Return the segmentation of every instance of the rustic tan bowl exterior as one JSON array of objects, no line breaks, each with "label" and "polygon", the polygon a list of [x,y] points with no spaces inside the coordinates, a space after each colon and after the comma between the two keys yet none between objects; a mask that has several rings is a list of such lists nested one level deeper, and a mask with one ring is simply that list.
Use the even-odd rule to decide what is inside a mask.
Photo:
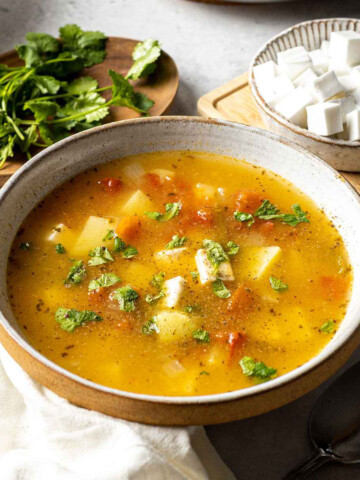
[{"label": "rustic tan bowl exterior", "polygon": [[24,218],[37,203],[57,186],[87,168],[127,155],[153,151],[178,149],[204,151],[244,158],[253,163],[272,170],[293,182],[321,206],[337,226],[346,244],[354,272],[354,292],[360,291],[360,252],[357,245],[360,234],[360,207],[358,194],[333,169],[313,155],[270,133],[239,124],[188,117],[157,117],[146,119],[136,119],[106,125],[73,136],[43,151],[21,168],[0,191],[0,341],[16,361],[37,381],[77,405],[129,420],[158,425],[183,425],[221,423],[260,414],[285,404],[301,396],[331,376],[346,360],[360,342],[360,297],[352,295],[346,317],[332,340],[315,358],[293,371],[270,382],[241,390],[214,395],[190,397],[168,397],[136,394],[102,386],[79,377],[61,368],[44,357],[29,344],[16,324],[10,305],[6,288],[6,265],[12,241]]},{"label": "rustic tan bowl exterior", "polygon": [[282,32],[267,42],[256,54],[250,66],[249,79],[252,94],[263,121],[269,130],[288,139],[297,143],[320,157],[338,170],[360,172],[360,142],[353,142],[335,139],[314,134],[289,122],[268,105],[258,90],[254,77],[253,70],[255,66],[270,60],[277,61],[277,52],[302,45],[308,50],[320,48],[321,40],[329,40],[331,31],[348,30],[353,30],[360,33],[360,20],[356,19],[338,18],[340,19],[323,19],[304,22],[296,25]]}]

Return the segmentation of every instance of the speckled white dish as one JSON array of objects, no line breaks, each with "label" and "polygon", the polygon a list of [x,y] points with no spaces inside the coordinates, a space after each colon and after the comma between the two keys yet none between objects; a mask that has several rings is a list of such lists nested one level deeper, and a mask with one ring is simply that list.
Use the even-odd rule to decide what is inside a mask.
[{"label": "speckled white dish", "polygon": [[294,141],[319,156],[338,170],[360,172],[360,142],[353,142],[335,139],[314,134],[289,122],[268,105],[259,92],[254,79],[253,70],[254,66],[270,60],[277,60],[277,52],[302,45],[308,50],[320,48],[321,40],[329,40],[331,31],[346,30],[354,30],[360,32],[360,19],[335,18],[308,21],[296,25],[282,32],[267,42],[256,54],[250,66],[249,79],[252,95],[264,122],[271,131]]},{"label": "speckled white dish", "polygon": [[[183,117],[154,117],[111,123],[76,134],[44,150],[22,167],[0,191],[0,341],[20,365],[38,381],[75,404],[111,415],[145,423],[167,425],[184,425],[217,423],[234,420],[259,414],[289,402],[308,392],[330,376],[343,364],[360,342],[360,250],[358,246],[360,235],[360,200],[354,190],[338,173],[317,157],[301,148],[271,133],[240,124],[199,118]],[[293,183],[318,204],[334,222],[345,242],[354,274],[353,292],[346,315],[335,335],[320,353],[302,366],[269,382],[236,391],[201,396],[171,397],[131,393],[100,385],[73,374],[50,361],[32,347],[18,327],[12,311],[6,287],[6,271],[9,252],[15,235],[26,216],[53,189],[84,170],[120,157],[141,153],[181,149],[217,153],[248,161],[279,174]]]}]

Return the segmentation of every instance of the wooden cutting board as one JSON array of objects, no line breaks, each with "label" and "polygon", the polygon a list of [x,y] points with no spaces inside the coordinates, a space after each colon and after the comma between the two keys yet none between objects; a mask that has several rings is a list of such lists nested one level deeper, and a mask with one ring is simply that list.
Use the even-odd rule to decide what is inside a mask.
[{"label": "wooden cutting board", "polygon": [[[198,101],[198,112],[200,116],[222,119],[236,122],[268,130],[263,122],[252,97],[248,80],[248,74],[246,73],[231,80],[225,84],[210,92],[201,97]],[[351,183],[358,193],[360,193],[360,173],[341,172],[342,175]]]},{"label": "wooden cutting board", "polygon": [[[138,81],[135,85],[135,90],[144,93],[155,102],[154,106],[150,109],[150,115],[155,116],[165,114],[171,105],[175,97],[179,83],[179,74],[175,63],[169,55],[163,52],[158,61],[157,70],[147,79]],[[108,75],[108,70],[112,69],[122,74],[126,74],[133,62],[132,57],[132,52],[138,41],[124,38],[114,37],[109,37],[106,48],[107,54],[105,61],[84,70],[84,75],[89,75],[95,78],[99,84],[99,88],[112,84]],[[20,153],[16,153],[5,165],[0,171],[0,186],[3,185],[8,178],[19,169],[26,160],[26,157]],[[110,122],[138,117],[139,114],[129,109],[122,107],[111,107],[109,116],[105,118],[105,122]],[[6,64],[11,67],[15,66],[19,66],[23,64],[16,54],[15,49],[6,53],[0,55],[0,63]],[[104,96],[108,98],[111,96],[108,91]],[[39,150],[34,149],[31,154],[36,154]]]}]

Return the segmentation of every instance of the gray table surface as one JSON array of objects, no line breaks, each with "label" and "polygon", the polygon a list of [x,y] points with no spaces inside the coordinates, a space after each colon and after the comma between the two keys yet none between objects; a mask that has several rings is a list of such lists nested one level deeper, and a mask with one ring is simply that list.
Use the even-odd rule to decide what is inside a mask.
[{"label": "gray table surface", "polygon": [[[77,23],[86,29],[98,29],[111,35],[142,39],[152,37],[160,40],[164,48],[176,60],[180,73],[181,81],[178,95],[172,110],[173,114],[196,115],[196,102],[200,96],[247,70],[250,60],[259,47],[270,37],[293,24],[309,19],[332,17],[360,17],[360,0],[302,0],[292,3],[253,5],[221,6],[194,3],[184,0],[0,0],[0,51],[8,50],[22,40],[27,31],[43,31],[56,34],[58,27],[66,23]],[[287,470],[312,451],[307,436],[307,419],[312,405],[324,386],[293,403],[263,416],[228,424],[207,427],[208,435],[222,457],[238,478],[244,480],[279,480]],[[360,479],[360,466],[344,467],[330,464],[311,476],[315,480],[351,480]],[[351,362],[360,360],[360,350],[353,355]]]}]

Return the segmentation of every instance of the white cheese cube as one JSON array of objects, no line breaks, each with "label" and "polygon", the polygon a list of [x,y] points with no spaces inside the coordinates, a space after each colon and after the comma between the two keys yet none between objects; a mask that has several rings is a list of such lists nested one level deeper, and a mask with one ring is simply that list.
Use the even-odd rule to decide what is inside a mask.
[{"label": "white cheese cube", "polygon": [[360,105],[360,86],[358,87],[354,90],[352,91],[352,95],[354,98],[357,105]]},{"label": "white cheese cube", "polygon": [[74,241],[75,240],[73,231],[67,226],[65,224],[61,223],[57,225],[51,230],[51,232],[47,238],[50,242],[52,242],[56,244],[60,243],[67,249],[68,249],[73,245]]},{"label": "white cheese cube", "polygon": [[145,214],[145,212],[149,211],[153,211],[154,207],[152,200],[144,193],[140,190],[136,190],[130,197],[120,210],[122,215],[126,215],[130,216],[135,215],[141,215]]},{"label": "white cheese cube", "polygon": [[346,31],[341,31],[331,32],[330,37],[330,54],[332,58],[336,58],[339,63],[340,64],[352,66],[358,65],[360,62],[360,33],[350,30]]},{"label": "white cheese cube", "polygon": [[331,58],[330,60],[329,67],[328,71],[332,71],[338,76],[350,75],[352,67],[346,64],[341,63],[338,59],[339,58]]},{"label": "white cheese cube", "polygon": [[164,282],[165,290],[166,292],[165,303],[168,308],[174,308],[179,302],[182,294],[184,290],[186,284],[186,280],[181,276],[177,276]]},{"label": "white cheese cube", "polygon": [[360,86],[360,65],[356,65],[358,66],[353,67],[350,75],[353,80],[356,84],[356,86],[355,88]]},{"label": "white cheese cube", "polygon": [[359,141],[360,139],[360,109],[356,109],[348,114],[346,118],[347,125],[347,129],[348,137],[350,141]]},{"label": "white cheese cube", "polygon": [[308,130],[316,134],[328,136],[342,131],[343,129],[342,119],[341,112],[340,104],[330,103],[321,103],[311,106],[307,107]]},{"label": "white cheese cube", "polygon": [[279,68],[281,72],[286,74],[292,81],[297,77],[303,72],[312,66],[312,62],[310,57],[308,53],[303,46],[289,49],[283,52],[278,52],[277,56]]},{"label": "white cheese cube", "polygon": [[261,86],[260,92],[267,104],[273,108],[289,93],[294,90],[294,86],[290,79],[286,75],[282,74],[272,79],[269,79],[267,83]]},{"label": "white cheese cube", "polygon": [[278,68],[275,62],[271,61],[269,61],[258,65],[253,68],[254,77],[256,82],[258,86],[261,84],[265,84],[271,80],[276,76],[278,72]]},{"label": "white cheese cube", "polygon": [[326,40],[324,40],[321,42],[321,46],[320,48],[323,53],[328,56],[330,56],[330,41]]},{"label": "white cheese cube", "polygon": [[154,169],[149,172],[149,173],[154,174],[159,176],[160,178],[161,183],[164,183],[165,181],[169,181],[173,179],[175,175],[175,172],[170,170],[164,169]]},{"label": "white cheese cube", "polygon": [[321,102],[325,101],[345,91],[344,90],[343,87],[338,80],[336,75],[332,70],[318,77],[313,81],[312,86],[317,99]]},{"label": "white cheese cube", "polygon": [[331,101],[331,103],[334,103],[340,105],[341,112],[342,118],[342,122],[345,123],[347,114],[356,109],[356,104],[355,99],[354,97],[350,95],[351,96],[344,97],[340,99],[336,99]]},{"label": "white cheese cube", "polygon": [[218,278],[224,281],[232,281],[235,279],[232,270],[232,268],[229,262],[225,262],[221,263],[215,272],[215,267],[212,265],[207,256],[207,252],[203,249],[199,249],[195,256],[195,260],[201,284],[205,284],[213,282]]},{"label": "white cheese cube", "polygon": [[154,256],[156,260],[167,263],[171,263],[175,261],[178,261],[181,256],[188,250],[186,247],[181,247],[177,248],[165,250],[160,251],[155,253]]},{"label": "white cheese cube", "polygon": [[295,79],[293,83],[296,87],[301,86],[306,87],[306,85],[312,83],[317,77],[317,75],[312,68],[309,68],[306,70]]},{"label": "white cheese cube", "polygon": [[313,104],[314,100],[311,94],[302,87],[298,87],[292,92],[287,95],[285,99],[280,102],[276,107],[277,112],[282,115],[288,120],[296,125],[301,127],[306,128],[307,124],[306,107]]},{"label": "white cheese cube", "polygon": [[315,49],[317,50],[309,51],[308,53],[311,59],[313,64],[313,68],[316,73],[320,75],[324,73],[328,70],[329,66],[330,59],[329,58],[321,49]]},{"label": "white cheese cube", "polygon": [[337,76],[338,80],[342,86],[345,92],[351,92],[357,88],[360,84],[360,77],[358,81],[355,75],[354,77],[352,73],[349,75],[341,75]]}]

